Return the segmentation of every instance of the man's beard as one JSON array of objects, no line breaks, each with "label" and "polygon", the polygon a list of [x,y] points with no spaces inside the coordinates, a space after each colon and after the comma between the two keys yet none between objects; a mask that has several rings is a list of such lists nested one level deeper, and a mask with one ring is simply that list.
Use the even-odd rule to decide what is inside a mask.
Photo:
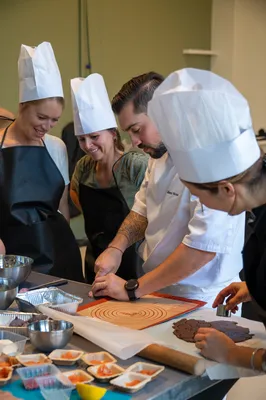
[{"label": "man's beard", "polygon": [[152,157],[152,158],[157,159],[161,158],[167,151],[167,150],[162,141],[158,146],[154,147],[155,146],[140,144],[138,147],[142,149]]}]

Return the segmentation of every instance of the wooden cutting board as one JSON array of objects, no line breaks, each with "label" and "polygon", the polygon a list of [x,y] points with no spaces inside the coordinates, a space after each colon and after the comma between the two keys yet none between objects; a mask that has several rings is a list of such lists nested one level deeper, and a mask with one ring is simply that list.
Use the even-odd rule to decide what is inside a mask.
[{"label": "wooden cutting board", "polygon": [[78,313],[83,316],[94,317],[113,324],[134,329],[140,330],[159,324],[176,317],[180,316],[205,305],[206,303],[201,301],[193,300],[157,293],[153,293],[152,295],[148,295],[134,302],[122,302],[110,299],[100,299],[86,305],[79,307]]}]

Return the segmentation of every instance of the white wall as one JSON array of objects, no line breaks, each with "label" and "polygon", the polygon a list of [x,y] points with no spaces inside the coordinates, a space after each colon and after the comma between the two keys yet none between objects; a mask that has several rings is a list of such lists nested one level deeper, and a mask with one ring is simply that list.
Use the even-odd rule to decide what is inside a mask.
[{"label": "white wall", "polygon": [[218,57],[212,58],[211,70],[231,80],[249,101],[251,108],[255,130],[262,128],[266,128],[266,48],[265,44],[266,34],[266,0],[213,0],[212,25],[212,48],[219,52]]},{"label": "white wall", "polygon": [[211,70],[227,79],[232,80],[233,74],[233,63],[234,49],[235,37],[234,33],[235,23],[235,0],[213,0],[212,8],[211,41],[211,48],[218,52],[218,56],[211,57]]}]

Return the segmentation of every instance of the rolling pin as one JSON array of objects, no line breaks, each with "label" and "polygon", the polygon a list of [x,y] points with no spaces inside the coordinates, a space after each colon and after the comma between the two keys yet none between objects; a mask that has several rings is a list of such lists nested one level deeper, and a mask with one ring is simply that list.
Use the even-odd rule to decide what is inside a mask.
[{"label": "rolling pin", "polygon": [[146,359],[154,361],[159,363],[188,373],[194,375],[199,376],[203,374],[206,370],[205,363],[204,359],[199,358],[161,345],[153,344],[148,346],[138,353],[138,356],[142,357]]}]

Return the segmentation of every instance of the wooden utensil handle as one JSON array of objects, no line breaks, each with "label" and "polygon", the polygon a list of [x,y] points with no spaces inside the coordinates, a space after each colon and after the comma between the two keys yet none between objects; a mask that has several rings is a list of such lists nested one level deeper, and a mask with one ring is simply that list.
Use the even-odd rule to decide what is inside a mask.
[{"label": "wooden utensil handle", "polygon": [[179,370],[186,372],[190,374],[199,376],[202,375],[205,370],[205,363],[204,359],[189,355],[173,349],[168,348],[164,346],[156,344],[153,344],[148,346],[140,352],[139,351],[138,356],[142,357]]}]

